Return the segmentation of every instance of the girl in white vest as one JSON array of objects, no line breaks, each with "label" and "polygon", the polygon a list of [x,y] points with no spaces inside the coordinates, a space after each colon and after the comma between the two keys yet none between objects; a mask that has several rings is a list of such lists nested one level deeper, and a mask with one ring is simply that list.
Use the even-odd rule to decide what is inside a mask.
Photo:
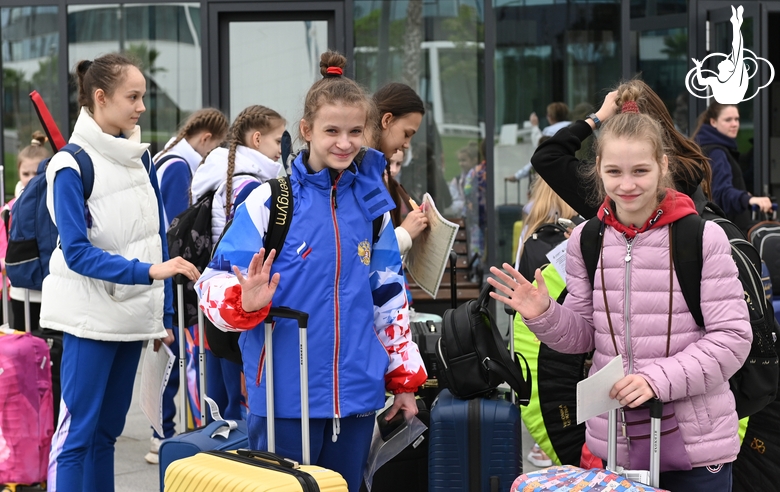
[{"label": "girl in white vest", "polygon": [[52,252],[49,275],[43,281],[41,326],[64,332],[61,372],[62,394],[58,426],[52,441],[48,479],[49,491],[114,491],[114,443],[123,430],[143,341],[153,339],[155,348],[172,340],[172,275],[182,274],[194,281],[200,275],[195,266],[179,257],[168,261],[159,190],[153,166],[148,170],[142,160],[149,144],[141,144],[137,121],[145,108],[142,100],[147,86],[142,72],[124,55],[111,54],[77,64],[80,114],[69,142],[81,146],[91,159],[94,169],[94,188],[85,205],[82,181],[76,161],[67,152],[54,155],[47,169],[47,207],[59,230],[61,247]]}]

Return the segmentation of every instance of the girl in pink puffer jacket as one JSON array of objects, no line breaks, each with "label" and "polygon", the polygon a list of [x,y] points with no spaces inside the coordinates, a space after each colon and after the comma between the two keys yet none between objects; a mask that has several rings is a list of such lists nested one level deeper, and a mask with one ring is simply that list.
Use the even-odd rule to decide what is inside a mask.
[{"label": "girl in pink puffer jacket", "polygon": [[[731,464],[739,452],[738,419],[728,380],[743,364],[750,350],[752,334],[743,293],[726,235],[718,225],[707,221],[703,232],[701,302],[705,328],[697,326],[687,307],[671,262],[670,233],[672,222],[697,212],[690,198],[671,189],[669,162],[664,152],[661,126],[647,115],[638,114],[637,104],[629,101],[618,114],[604,124],[596,146],[596,163],[593,170],[595,188],[606,196],[597,215],[605,225],[602,248],[593,288],[589,280],[580,247],[581,226],[575,229],[568,244],[566,270],[568,296],[562,306],[550,299],[540,271],[536,270],[537,289],[508,264],[502,265],[509,275],[494,267],[489,282],[507,297],[496,293],[490,295],[515,309],[541,342],[562,353],[582,353],[595,350],[591,375],[620,353],[627,375],[614,385],[609,395],[625,407],[618,420],[618,466],[646,470],[648,463],[629,462],[639,443],[630,448],[622,430],[622,417],[653,397],[665,402],[665,413],[675,417],[678,424],[662,437],[661,488],[676,491],[731,490]],[[594,455],[606,460],[608,427],[606,413],[587,422],[587,445]]]}]

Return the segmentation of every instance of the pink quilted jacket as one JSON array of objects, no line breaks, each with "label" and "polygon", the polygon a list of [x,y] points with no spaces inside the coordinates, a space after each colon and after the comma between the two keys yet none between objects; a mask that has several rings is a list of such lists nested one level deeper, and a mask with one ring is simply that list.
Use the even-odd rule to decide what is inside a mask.
[{"label": "pink quilted jacket", "polygon": [[[701,304],[705,328],[698,327],[689,312],[675,274],[670,269],[669,234],[670,226],[662,226],[640,233],[633,239],[630,251],[631,260],[627,262],[627,240],[611,226],[605,229],[603,248],[604,281],[618,352],[622,355],[626,374],[635,373],[644,376],[658,397],[665,402],[674,402],[674,410],[688,455],[694,467],[734,461],[739,450],[738,423],[734,399],[727,381],[741,366],[748,356],[752,339],[752,333],[742,289],[726,235],[717,224],[707,222],[704,229]],[[590,286],[580,248],[581,225],[574,230],[568,245],[566,268],[568,294],[563,307],[554,302],[543,315],[525,322],[541,341],[562,353],[584,353],[595,349],[591,374],[599,370],[616,355],[606,316],[601,276],[601,261],[596,272],[594,289]],[[607,459],[607,414],[587,421],[587,445],[596,456]],[[618,464],[629,468],[627,442],[618,431]],[[666,356],[670,276],[673,284],[670,356]]]}]

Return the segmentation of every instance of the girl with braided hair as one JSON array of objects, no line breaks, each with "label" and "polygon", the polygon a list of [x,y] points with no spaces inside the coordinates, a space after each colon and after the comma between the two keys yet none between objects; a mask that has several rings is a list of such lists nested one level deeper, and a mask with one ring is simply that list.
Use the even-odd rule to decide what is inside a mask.
[{"label": "girl with braided hair", "polygon": [[192,178],[200,164],[210,152],[224,141],[228,128],[228,119],[220,110],[213,108],[203,108],[192,113],[181,127],[178,133],[167,142],[163,150],[154,156],[164,207],[165,224],[167,229],[173,219],[189,207],[189,191]]},{"label": "girl with braided hair", "polygon": [[[280,160],[281,152],[281,140],[286,122],[278,112],[260,105],[252,105],[243,110],[236,118],[228,130],[227,139],[228,148],[217,148],[210,153],[194,175],[192,186],[192,204],[209,192],[215,190],[212,206],[212,244],[216,244],[226,224],[232,217],[237,206],[256,188],[266,181],[284,173]],[[242,419],[242,408],[245,404],[241,389],[241,365],[216,356],[208,349],[206,355],[208,395],[217,403],[226,419]]]}]

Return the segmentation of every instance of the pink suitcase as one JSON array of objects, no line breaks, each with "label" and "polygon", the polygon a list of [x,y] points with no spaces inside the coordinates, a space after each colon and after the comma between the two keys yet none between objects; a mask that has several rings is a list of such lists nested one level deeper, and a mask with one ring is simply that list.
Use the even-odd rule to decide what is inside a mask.
[{"label": "pink suitcase", "polygon": [[46,342],[27,333],[0,334],[0,484],[34,484],[46,481],[51,440],[54,431],[52,387],[48,346]]}]

